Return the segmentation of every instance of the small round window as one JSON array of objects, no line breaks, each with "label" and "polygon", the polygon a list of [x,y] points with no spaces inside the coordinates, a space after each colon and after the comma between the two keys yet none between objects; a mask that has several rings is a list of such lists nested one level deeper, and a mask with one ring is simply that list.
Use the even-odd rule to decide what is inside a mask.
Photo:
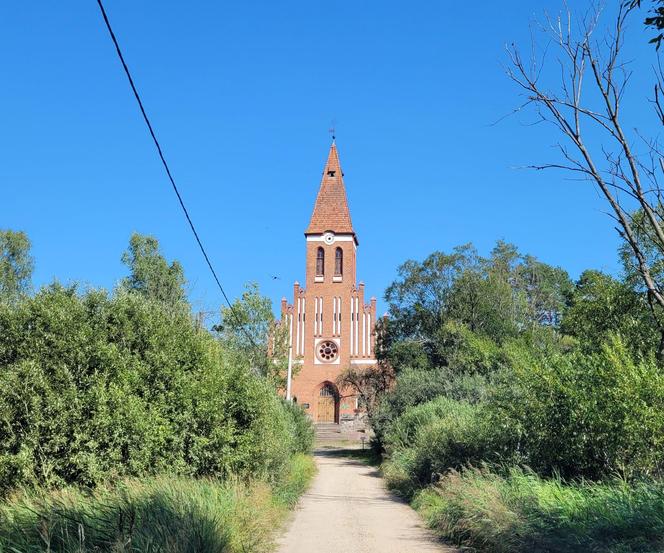
[{"label": "small round window", "polygon": [[317,347],[317,355],[320,361],[327,362],[332,362],[337,358],[338,354],[338,347],[336,343],[328,340],[320,342]]}]

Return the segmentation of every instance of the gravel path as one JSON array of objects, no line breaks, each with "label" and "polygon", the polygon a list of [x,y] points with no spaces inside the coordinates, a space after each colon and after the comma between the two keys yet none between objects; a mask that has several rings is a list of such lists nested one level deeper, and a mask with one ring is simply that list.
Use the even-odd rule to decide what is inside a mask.
[{"label": "gravel path", "polygon": [[376,469],[354,459],[343,456],[339,451],[317,451],[315,455],[319,471],[309,491],[303,496],[287,531],[279,541],[278,553],[456,553],[456,549],[442,545],[429,532],[415,511],[388,493]]}]

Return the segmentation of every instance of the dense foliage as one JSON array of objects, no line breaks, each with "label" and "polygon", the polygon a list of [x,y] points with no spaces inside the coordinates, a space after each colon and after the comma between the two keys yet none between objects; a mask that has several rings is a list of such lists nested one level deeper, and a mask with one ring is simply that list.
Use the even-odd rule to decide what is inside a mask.
[{"label": "dense foliage", "polygon": [[214,326],[213,330],[224,345],[250,361],[254,372],[269,380],[276,388],[285,389],[288,353],[288,328],[284,325],[278,325],[274,316],[270,298],[261,295],[257,283],[250,283],[245,288],[243,294],[228,307],[222,306],[220,313],[220,322]]},{"label": "dense foliage", "polygon": [[194,320],[184,300],[184,276],[178,264],[165,262],[154,238],[133,235],[126,258],[131,273],[114,293],[98,290],[81,291],[77,287],[55,284],[11,302],[0,302],[0,494],[22,486],[60,487],[72,484],[94,486],[118,477],[166,474],[189,476],[250,477],[277,482],[293,454],[311,449],[313,429],[301,410],[278,398],[273,383],[252,371],[252,360],[228,342],[214,336]]},{"label": "dense foliage", "polygon": [[151,474],[162,472],[200,476],[209,475],[278,473],[292,452],[307,447],[292,440],[298,412],[284,407],[265,381],[251,374],[245,361],[228,353],[208,332],[196,328],[188,312],[164,309],[160,303],[129,292],[112,296],[96,290],[79,295],[75,289],[54,285],[15,307],[0,306],[0,484],[4,490],[23,484],[59,485],[73,483],[93,485],[111,476]]},{"label": "dense foliage", "polygon": [[[396,383],[382,395],[371,415],[375,448],[385,455],[383,470],[389,486],[419,507],[440,535],[477,549],[492,551],[582,551],[591,546],[603,551],[650,551],[657,537],[646,525],[658,519],[654,527],[662,531],[661,509],[651,502],[662,500],[660,479],[664,474],[664,380],[656,309],[651,306],[625,255],[624,278],[619,279],[594,271],[585,271],[574,284],[561,269],[550,267],[500,242],[488,258],[481,258],[469,244],[458,248],[452,254],[434,253],[423,262],[409,261],[400,268],[398,278],[386,293],[391,316],[383,331],[381,359],[396,372]],[[620,523],[621,539],[602,532],[617,518],[616,509],[641,529],[631,533]],[[593,523],[568,510],[564,503],[574,498],[587,517],[607,517]],[[632,510],[620,506],[620,502],[634,502]],[[555,517],[571,517],[567,523]]]}]

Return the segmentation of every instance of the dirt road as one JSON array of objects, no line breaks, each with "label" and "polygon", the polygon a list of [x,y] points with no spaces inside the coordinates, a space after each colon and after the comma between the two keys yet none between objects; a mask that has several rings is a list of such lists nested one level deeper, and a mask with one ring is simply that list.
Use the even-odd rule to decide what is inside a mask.
[{"label": "dirt road", "polygon": [[286,532],[279,541],[278,553],[456,553],[455,549],[437,543],[425,527],[417,514],[406,504],[392,497],[387,491],[376,469],[358,460],[344,456],[339,451],[317,451],[316,458],[319,471],[309,491],[304,495]]}]

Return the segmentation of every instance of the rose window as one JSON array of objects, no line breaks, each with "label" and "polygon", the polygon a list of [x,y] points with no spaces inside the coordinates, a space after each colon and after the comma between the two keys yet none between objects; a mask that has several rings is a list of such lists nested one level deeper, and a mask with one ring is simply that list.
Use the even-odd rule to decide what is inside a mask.
[{"label": "rose window", "polygon": [[336,343],[332,341],[323,341],[318,344],[317,349],[317,355],[320,360],[324,362],[329,362],[333,361],[337,358],[338,354],[338,347]]}]

